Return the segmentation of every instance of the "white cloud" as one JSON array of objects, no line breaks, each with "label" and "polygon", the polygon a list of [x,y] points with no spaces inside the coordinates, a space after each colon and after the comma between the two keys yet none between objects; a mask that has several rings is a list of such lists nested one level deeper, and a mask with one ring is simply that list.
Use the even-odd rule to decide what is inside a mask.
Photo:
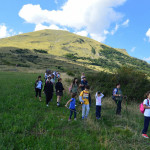
[{"label": "white cloud", "polygon": [[147,58],[145,57],[144,56],[143,60],[150,62],[150,57]]},{"label": "white cloud", "polygon": [[13,31],[13,29],[8,29],[8,28],[5,24],[1,24],[0,27],[0,38],[3,38],[11,36],[16,35],[16,32]]},{"label": "white cloud", "polygon": [[115,27],[111,32],[111,34],[114,35],[115,33],[115,31],[116,33],[119,28],[119,25],[117,23]]},{"label": "white cloud", "polygon": [[146,33],[146,35],[149,39],[149,43],[150,41],[150,27]]},{"label": "white cloud", "polygon": [[88,32],[84,30],[77,32],[74,33],[81,36],[88,36]]},{"label": "white cloud", "polygon": [[[27,23],[32,23],[36,24],[36,25],[45,23],[58,25],[67,28],[71,28],[76,32],[80,32],[84,29],[86,29],[86,31],[90,36],[96,40],[100,41],[100,42],[106,39],[106,32],[103,31],[105,31],[122,19],[124,15],[119,12],[115,11],[114,8],[118,7],[126,2],[126,0],[68,0],[61,8],[60,10],[44,10],[39,6],[41,5],[36,5],[28,4],[23,6],[19,13],[19,16],[24,19]],[[117,31],[117,27],[114,28],[113,34]]]},{"label": "white cloud", "polygon": [[134,52],[136,48],[137,47],[133,47],[131,50],[131,52]]},{"label": "white cloud", "polygon": [[131,20],[128,19],[122,23],[122,26],[128,26],[129,25],[129,21]]}]

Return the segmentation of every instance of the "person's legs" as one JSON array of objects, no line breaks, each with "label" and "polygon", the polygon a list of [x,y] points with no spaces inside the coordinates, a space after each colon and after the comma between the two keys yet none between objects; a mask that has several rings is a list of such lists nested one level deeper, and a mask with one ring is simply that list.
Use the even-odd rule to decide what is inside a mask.
[{"label": "person's legs", "polygon": [[96,106],[96,118],[100,117],[99,116],[98,110],[98,106]]},{"label": "person's legs", "polygon": [[47,106],[48,106],[50,99],[50,93],[46,93],[46,102]]},{"label": "person's legs", "polygon": [[89,111],[90,109],[89,104],[84,106],[86,107],[86,117],[88,117]]},{"label": "person's legs", "polygon": [[101,118],[101,106],[99,106],[99,118]]},{"label": "person's legs", "polygon": [[142,134],[146,134],[147,132],[150,120],[150,117],[144,117],[144,127],[142,131]]},{"label": "person's legs", "polygon": [[70,110],[70,114],[69,119],[71,119],[73,112],[74,111]]},{"label": "person's legs", "polygon": [[59,94],[57,97],[57,106],[59,106],[60,98]]},{"label": "person's legs", "polygon": [[120,116],[121,112],[121,101],[118,101],[118,113]]},{"label": "person's legs", "polygon": [[76,119],[76,109],[74,109],[74,119]]},{"label": "person's legs", "polygon": [[38,93],[38,89],[36,87],[35,92],[36,92],[35,96],[37,99]]},{"label": "person's legs", "polygon": [[39,95],[39,99],[41,102],[41,89],[38,89]]},{"label": "person's legs", "polygon": [[82,104],[82,118],[86,117],[85,116],[85,104]]}]

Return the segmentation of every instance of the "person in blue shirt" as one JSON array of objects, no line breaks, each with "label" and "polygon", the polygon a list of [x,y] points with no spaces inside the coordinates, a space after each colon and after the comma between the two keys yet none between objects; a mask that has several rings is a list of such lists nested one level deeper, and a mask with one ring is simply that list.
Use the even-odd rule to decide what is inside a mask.
[{"label": "person in blue shirt", "polygon": [[76,100],[75,99],[76,93],[72,93],[72,98],[67,102],[65,106],[67,107],[67,106],[70,102],[69,110],[70,108],[70,115],[68,121],[71,121],[71,118],[74,112],[74,120],[76,120],[76,111],[75,106]]}]

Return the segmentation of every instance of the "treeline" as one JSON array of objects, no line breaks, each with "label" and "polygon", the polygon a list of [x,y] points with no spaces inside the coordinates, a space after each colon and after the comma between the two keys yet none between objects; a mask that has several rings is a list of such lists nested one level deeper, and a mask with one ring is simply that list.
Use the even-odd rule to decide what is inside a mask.
[{"label": "treeline", "polygon": [[144,95],[149,89],[150,91],[150,81],[148,80],[146,75],[142,72],[136,70],[132,68],[124,67],[120,67],[122,68],[117,69],[116,73],[112,74],[106,73],[107,72],[102,72],[95,74],[91,74],[87,75],[88,82],[90,83],[91,87],[92,93],[94,93],[99,90],[104,93],[105,96],[112,96],[112,92],[116,85],[116,83],[120,83],[121,84],[121,88],[123,92],[123,94],[127,96],[129,101],[135,101],[139,102],[143,101],[144,97]]}]

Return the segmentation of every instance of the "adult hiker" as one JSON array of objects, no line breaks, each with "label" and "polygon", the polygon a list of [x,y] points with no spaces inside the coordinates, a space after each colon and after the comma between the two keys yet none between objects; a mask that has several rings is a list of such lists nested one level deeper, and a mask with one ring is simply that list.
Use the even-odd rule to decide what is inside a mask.
[{"label": "adult hiker", "polygon": [[78,79],[76,78],[74,78],[72,84],[71,82],[70,91],[71,93],[75,93],[77,96],[78,90]]},{"label": "adult hiker", "polygon": [[117,87],[113,89],[113,99],[116,103],[117,107],[116,111],[116,115],[121,115],[121,105],[123,97],[122,92],[120,88],[121,87],[120,83],[117,83],[116,86]]},{"label": "adult hiker", "polygon": [[85,76],[84,78],[83,76],[83,80],[81,81],[80,88],[81,86],[81,91],[85,90],[85,86],[89,84],[88,83]]},{"label": "adult hiker", "polygon": [[50,81],[51,79],[49,76],[48,79],[46,82],[44,87],[44,91],[46,95],[46,106],[49,106],[49,102],[52,100],[53,94],[53,83]]},{"label": "adult hiker", "polygon": [[43,86],[42,83],[41,76],[38,76],[38,78],[35,83],[35,91],[36,93],[35,98],[36,96],[36,99],[39,94],[39,99],[41,102],[41,91]]},{"label": "adult hiker", "polygon": [[55,86],[57,99],[57,106],[61,105],[60,104],[61,98],[63,96],[63,92],[64,88],[62,82],[61,84],[62,79],[60,78],[58,78],[58,81]]},{"label": "adult hiker", "polygon": [[146,98],[143,103],[143,106],[145,110],[144,113],[144,127],[142,131],[142,136],[145,138],[149,138],[147,134],[148,129],[150,121],[150,92],[149,90],[146,94]]}]

